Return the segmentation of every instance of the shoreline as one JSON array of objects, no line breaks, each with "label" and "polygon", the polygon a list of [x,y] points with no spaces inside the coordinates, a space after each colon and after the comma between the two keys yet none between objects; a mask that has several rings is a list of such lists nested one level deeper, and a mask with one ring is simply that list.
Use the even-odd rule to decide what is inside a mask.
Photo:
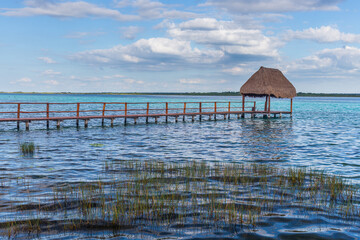
[{"label": "shoreline", "polygon": [[[127,92],[123,93],[115,92],[23,92],[19,91],[17,92],[0,92],[0,94],[33,94],[54,95],[59,94],[66,95],[64,94],[73,95],[170,95],[168,96],[175,95],[198,96],[241,96],[240,92]],[[359,94],[355,93],[350,94],[346,93],[306,93],[300,92],[296,94],[299,97],[360,97],[360,92]]]}]

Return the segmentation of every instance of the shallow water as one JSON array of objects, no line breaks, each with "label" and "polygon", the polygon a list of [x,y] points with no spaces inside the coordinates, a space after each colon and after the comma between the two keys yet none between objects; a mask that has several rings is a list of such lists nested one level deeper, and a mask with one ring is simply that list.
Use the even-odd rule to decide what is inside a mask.
[{"label": "shallow water", "polygon": [[[59,131],[53,124],[50,130],[46,130],[44,123],[30,124],[31,131],[17,131],[15,123],[0,123],[0,150],[2,157],[0,164],[0,175],[3,182],[11,182],[6,186],[11,186],[12,192],[0,187],[0,219],[9,219],[13,214],[6,210],[10,206],[36,201],[46,198],[52,187],[65,182],[96,181],[100,176],[105,179],[109,177],[104,172],[104,162],[134,159],[148,161],[155,159],[172,162],[181,162],[206,160],[211,163],[220,162],[254,162],[283,167],[305,166],[342,176],[356,184],[360,184],[360,101],[360,98],[308,98],[296,97],[294,101],[294,111],[293,118],[288,117],[267,119],[257,118],[236,119],[212,121],[192,122],[190,118],[186,122],[154,123],[146,124],[141,122],[136,125],[131,123],[125,126],[117,119],[113,128],[109,127],[109,123],[103,128],[100,121],[92,120],[87,129],[82,128],[76,129],[74,121],[65,122]],[[241,239],[266,239],[263,237],[286,239],[320,237],[317,239],[355,239],[359,236],[359,223],[343,223],[338,219],[331,219],[321,216],[301,216],[285,211],[282,216],[269,216],[255,232],[236,233],[208,231],[199,227],[202,232],[197,237],[207,239],[227,237]],[[37,102],[132,102],[221,101],[242,101],[239,97],[149,96],[67,95],[0,94],[0,102],[32,101]],[[19,144],[26,141],[33,141],[39,148],[33,157],[23,157],[19,151]],[[190,238],[193,228],[181,229],[181,233],[171,234],[163,238]],[[272,109],[289,109],[289,100],[272,100]],[[131,238],[143,238],[136,233],[129,231],[116,239]],[[156,232],[142,232],[147,238],[156,238],[163,230]],[[71,239],[72,233],[49,237],[55,239],[59,237]],[[27,188],[17,183],[20,179],[29,182]],[[261,108],[261,99],[256,105]],[[29,191],[34,198],[29,199]]]}]

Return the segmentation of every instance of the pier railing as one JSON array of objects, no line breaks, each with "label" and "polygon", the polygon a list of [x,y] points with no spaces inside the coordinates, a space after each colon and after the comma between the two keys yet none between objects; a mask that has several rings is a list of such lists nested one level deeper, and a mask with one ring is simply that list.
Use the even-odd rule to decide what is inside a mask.
[{"label": "pier railing", "polygon": [[67,103],[39,103],[17,102],[4,102],[0,103],[0,121],[54,120],[56,118],[69,118],[73,119],[94,118],[129,117],[138,117],[175,115],[200,114],[213,113],[218,114],[225,113],[249,111],[255,111],[257,102],[253,101],[244,103],[233,101],[228,102],[220,101],[216,102],[89,102]]}]

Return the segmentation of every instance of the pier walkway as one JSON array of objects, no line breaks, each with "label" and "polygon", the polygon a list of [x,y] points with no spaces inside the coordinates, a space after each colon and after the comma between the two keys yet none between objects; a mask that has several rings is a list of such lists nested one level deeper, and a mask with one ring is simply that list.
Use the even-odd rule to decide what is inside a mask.
[{"label": "pier walkway", "polygon": [[51,125],[48,123],[52,121],[56,122],[56,127],[60,129],[60,122],[67,120],[76,120],[76,126],[79,127],[79,120],[84,121],[84,127],[88,128],[88,122],[92,119],[101,119],[104,127],[105,120],[109,120],[112,127],[115,119],[123,119],[123,123],[127,124],[130,118],[135,125],[138,119],[144,119],[146,124],[151,120],[157,123],[160,118],[166,122],[171,118],[178,122],[178,118],[182,117],[183,122],[190,117],[192,122],[196,120],[202,121],[205,116],[210,120],[212,119],[217,120],[217,117],[229,118],[234,114],[238,119],[250,115],[253,119],[258,115],[265,117],[280,117],[284,114],[292,115],[292,109],[289,111],[270,111],[270,107],[267,111],[260,111],[256,110],[256,101],[239,102],[233,101],[228,102],[220,101],[215,102],[89,102],[67,103],[40,103],[18,102],[0,102],[0,122],[17,122],[17,129],[20,129],[20,122],[25,123],[26,130],[29,130],[29,126],[32,121],[41,121],[46,122],[47,129]]}]

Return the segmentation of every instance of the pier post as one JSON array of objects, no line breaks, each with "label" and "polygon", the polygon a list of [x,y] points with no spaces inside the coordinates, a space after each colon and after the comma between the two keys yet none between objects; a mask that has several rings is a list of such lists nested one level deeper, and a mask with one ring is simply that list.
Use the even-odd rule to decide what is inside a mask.
[{"label": "pier post", "polygon": [[148,120],[149,110],[149,102],[147,102],[147,106],[146,115],[146,124],[148,124]]},{"label": "pier post", "polygon": [[159,122],[158,121],[158,117],[155,117],[155,123]]},{"label": "pier post", "polygon": [[224,114],[224,120],[226,120],[226,114]]},{"label": "pier post", "polygon": [[111,118],[111,127],[113,127],[114,118]]},{"label": "pier post", "polygon": [[192,122],[194,122],[194,117],[196,116],[192,115]]},{"label": "pier post", "polygon": [[199,121],[201,122],[202,118],[202,114],[201,116],[202,110],[202,104],[203,103],[199,102]]},{"label": "pier post", "polygon": [[60,120],[57,120],[57,129],[60,129]]},{"label": "pier post", "polygon": [[127,117],[126,119],[127,113],[127,103],[123,104],[126,106],[124,106],[125,110],[124,109],[125,112],[124,125],[128,124],[127,123]]},{"label": "pier post", "polygon": [[209,120],[210,122],[212,118],[210,114],[209,116]]},{"label": "pier post", "polygon": [[178,116],[175,117],[175,121],[177,124],[178,120]]},{"label": "pier post", "polygon": [[102,127],[104,127],[104,119],[105,113],[106,103],[103,103],[103,107],[102,114],[103,118],[102,119]]},{"label": "pier post", "polygon": [[214,115],[214,121],[216,121],[217,120],[216,113]]},{"label": "pier post", "polygon": [[[22,104],[18,103],[17,116],[18,119],[20,119],[20,111],[21,105]],[[20,130],[20,123],[21,122],[17,121],[17,130]]]},{"label": "pier post", "polygon": [[237,119],[240,119],[240,114],[237,114]]},{"label": "pier post", "polygon": [[26,126],[26,130],[29,131],[29,122],[31,121],[27,121],[25,122]]},{"label": "pier post", "polygon": [[[80,103],[77,103],[77,117],[79,118],[80,108]],[[78,120],[77,118],[76,123],[77,128],[79,128],[79,119]]]},{"label": "pier post", "polygon": [[137,118],[134,118],[134,124],[137,124]]},{"label": "pier post", "polygon": [[[46,106],[46,118],[49,119],[49,103],[47,103]],[[47,119],[47,121],[46,125],[47,127],[47,131],[49,128],[49,120],[48,121]]]},{"label": "pier post", "polygon": [[166,123],[168,123],[168,115],[167,117],[168,113],[168,102],[166,102]]},{"label": "pier post", "polygon": [[87,128],[88,126],[88,119],[85,119],[84,122],[84,127]]},{"label": "pier post", "polygon": [[185,122],[186,106],[186,102],[184,102],[184,107],[183,114],[184,112],[183,118],[183,122]]}]

